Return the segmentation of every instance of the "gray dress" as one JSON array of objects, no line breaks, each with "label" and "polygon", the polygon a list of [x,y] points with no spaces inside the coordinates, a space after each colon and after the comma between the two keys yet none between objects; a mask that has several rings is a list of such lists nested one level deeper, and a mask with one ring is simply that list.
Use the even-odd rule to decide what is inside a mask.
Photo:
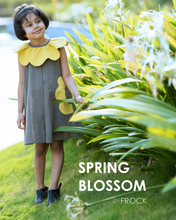
[{"label": "gray dress", "polygon": [[[69,120],[73,114],[76,108],[74,104],[64,103],[66,102],[58,103],[53,105],[53,103],[56,99],[72,98],[72,96],[68,89],[63,82],[60,62],[60,58],[55,61],[48,59],[40,66],[36,67],[29,63],[27,66],[23,66],[24,88],[24,113],[26,122],[26,126],[24,138],[24,144],[26,145],[36,143],[51,143],[55,140],[61,140],[69,138],[81,136],[83,134],[71,132],[53,132],[53,130],[61,126],[75,126],[82,127],[82,123],[78,122],[69,122]],[[30,47],[34,47],[30,43]]]}]

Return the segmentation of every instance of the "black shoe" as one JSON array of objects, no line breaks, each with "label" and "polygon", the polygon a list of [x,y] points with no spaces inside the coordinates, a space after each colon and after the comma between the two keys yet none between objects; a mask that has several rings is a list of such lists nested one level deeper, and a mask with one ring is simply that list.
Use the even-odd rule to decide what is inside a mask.
[{"label": "black shoe", "polygon": [[47,206],[49,206],[51,204],[56,203],[54,202],[60,199],[60,188],[62,184],[60,182],[58,189],[54,190],[50,190],[48,191]]},{"label": "black shoe", "polygon": [[35,200],[34,205],[37,205],[43,202],[46,198],[48,194],[48,187],[46,187],[42,189],[36,191],[36,196]]}]

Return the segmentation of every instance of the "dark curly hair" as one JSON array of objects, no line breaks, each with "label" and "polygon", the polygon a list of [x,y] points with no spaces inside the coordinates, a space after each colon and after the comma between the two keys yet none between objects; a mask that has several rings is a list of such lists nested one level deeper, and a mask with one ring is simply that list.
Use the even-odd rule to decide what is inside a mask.
[{"label": "dark curly hair", "polygon": [[24,35],[26,34],[22,27],[22,24],[24,20],[27,20],[27,18],[26,18],[29,13],[33,13],[40,17],[45,25],[45,29],[47,29],[49,25],[49,19],[48,17],[41,9],[34,5],[28,5],[24,7],[23,7],[15,14],[13,23],[15,34],[17,38],[24,41],[29,39]]}]

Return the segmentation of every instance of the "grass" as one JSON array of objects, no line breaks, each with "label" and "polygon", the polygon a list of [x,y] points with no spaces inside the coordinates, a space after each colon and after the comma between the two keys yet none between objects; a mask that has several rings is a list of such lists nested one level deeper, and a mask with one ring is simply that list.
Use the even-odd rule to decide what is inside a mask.
[{"label": "grass", "polygon": [[[34,145],[26,146],[21,142],[5,149],[0,152],[0,220],[6,220],[10,219],[17,220],[31,219],[40,220],[56,219],[67,220],[66,205],[64,199],[65,194],[75,196],[75,192],[77,192],[81,200],[88,203],[95,202],[102,199],[125,192],[122,190],[118,192],[112,191],[109,192],[105,190],[100,192],[96,191],[89,192],[87,191],[79,192],[79,180],[91,180],[91,187],[95,181],[100,179],[106,182],[108,179],[113,181],[117,179],[121,181],[129,179],[131,182],[144,179],[147,187],[163,183],[162,175],[157,175],[157,173],[140,173],[138,168],[131,168],[129,172],[125,174],[118,173],[104,174],[96,174],[92,171],[84,174],[79,173],[79,162],[105,162],[110,161],[112,162],[116,159],[109,157],[107,153],[98,151],[96,146],[89,147],[82,143],[79,147],[75,146],[78,139],[72,139],[65,141],[65,160],[61,180],[62,184],[61,193],[62,197],[57,203],[49,207],[46,206],[46,201],[38,206],[34,206],[33,204],[35,197],[36,185],[34,173],[33,156],[34,158]],[[176,209],[175,205],[176,199],[176,192],[172,191],[166,194],[161,194],[159,190],[155,190],[151,191],[142,192],[130,196],[127,198],[146,198],[147,204],[125,204],[121,203],[121,199],[118,199],[96,205],[88,208],[88,214],[84,213],[81,218],[87,220],[130,220],[152,220],[156,219],[167,220],[174,220],[176,215]],[[51,154],[48,150],[45,177],[45,184],[49,186],[51,175],[50,176],[51,167]],[[159,169],[155,172],[162,172]]]}]

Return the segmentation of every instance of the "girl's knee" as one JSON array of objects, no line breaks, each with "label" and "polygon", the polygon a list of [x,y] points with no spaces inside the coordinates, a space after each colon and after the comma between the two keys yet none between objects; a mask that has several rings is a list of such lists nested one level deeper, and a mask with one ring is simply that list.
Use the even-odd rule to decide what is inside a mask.
[{"label": "girl's knee", "polygon": [[53,141],[52,145],[51,143],[50,145],[51,151],[63,151],[63,140],[59,140],[61,141]]},{"label": "girl's knee", "polygon": [[37,143],[39,144],[35,144],[35,153],[37,156],[41,156],[46,154],[48,147],[48,145],[44,143]]}]

